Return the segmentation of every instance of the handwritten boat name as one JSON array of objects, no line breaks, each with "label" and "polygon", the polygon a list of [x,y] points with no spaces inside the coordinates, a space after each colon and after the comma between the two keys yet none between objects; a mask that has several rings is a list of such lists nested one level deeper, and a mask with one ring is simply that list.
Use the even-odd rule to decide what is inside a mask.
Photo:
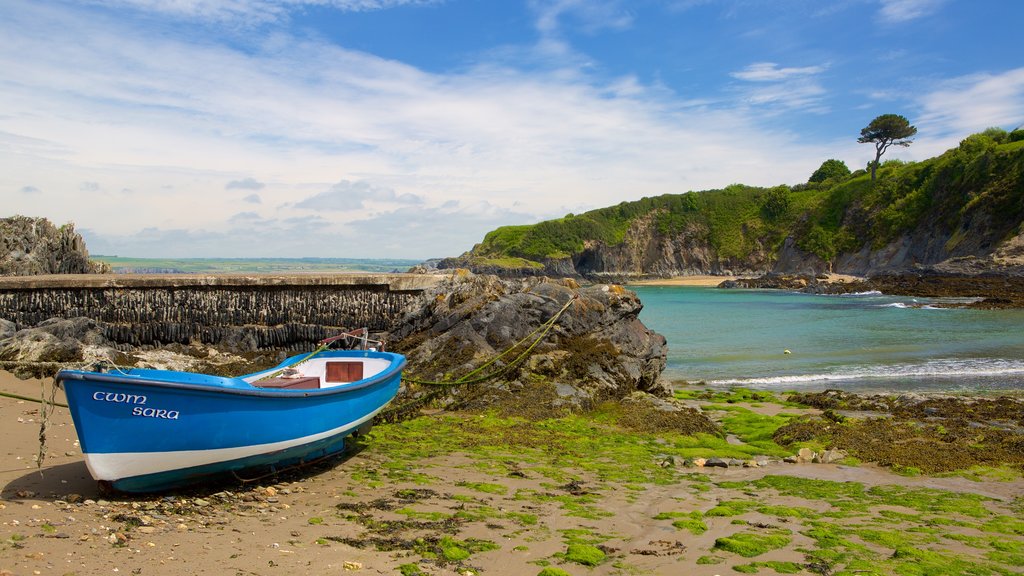
[{"label": "handwritten boat name", "polygon": [[145,405],[147,401],[147,397],[144,395],[140,395],[99,391],[98,391],[93,394],[93,400],[100,401],[131,404],[140,405]]},{"label": "handwritten boat name", "polygon": [[157,418],[171,419],[175,420],[179,418],[179,411],[162,409],[144,408],[137,406],[133,408],[132,414],[136,416],[141,416]]},{"label": "handwritten boat name", "polygon": [[181,412],[173,410],[143,407],[147,402],[147,397],[143,395],[97,391],[92,395],[92,399],[97,401],[128,404],[133,405],[132,411],[132,415],[137,416],[178,420]]}]

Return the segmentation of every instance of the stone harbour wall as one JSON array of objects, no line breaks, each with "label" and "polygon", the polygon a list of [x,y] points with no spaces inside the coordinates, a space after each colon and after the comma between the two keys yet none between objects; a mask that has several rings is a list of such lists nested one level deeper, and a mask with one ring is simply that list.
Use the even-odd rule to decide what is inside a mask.
[{"label": "stone harbour wall", "polygon": [[101,323],[105,338],[132,346],[180,343],[228,344],[241,349],[283,348],[305,345],[344,330],[365,327],[373,331],[389,331],[400,314],[428,288],[440,280],[437,276],[393,274],[389,275],[342,274],[278,276],[125,275],[108,276],[70,275],[0,279],[0,318],[13,322],[19,329],[31,327],[51,318],[87,317]]}]

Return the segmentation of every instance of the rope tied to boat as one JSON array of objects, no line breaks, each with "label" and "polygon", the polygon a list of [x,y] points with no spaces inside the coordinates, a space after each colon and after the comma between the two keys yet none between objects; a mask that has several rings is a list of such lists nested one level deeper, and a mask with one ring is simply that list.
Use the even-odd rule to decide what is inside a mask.
[{"label": "rope tied to boat", "polygon": [[[468,373],[454,380],[432,381],[403,376],[402,380],[409,383],[437,388],[420,397],[381,412],[380,417],[386,421],[397,421],[399,415],[408,411],[437,397],[447,388],[477,384],[494,379],[510,371],[529,356],[534,349],[541,343],[561,317],[580,296],[574,295],[550,318],[541,324],[531,332],[513,344],[504,351]],[[481,376],[474,376],[508,355],[532,338],[533,340],[529,345],[502,367]]]},{"label": "rope tied to boat", "polygon": [[56,403],[55,401],[57,386],[55,378],[51,383],[49,398],[46,398],[46,391],[45,380],[41,380],[41,397],[39,441],[39,450],[36,458],[37,468],[41,471],[46,454],[46,444],[47,438],[46,434],[49,417],[53,410]]}]

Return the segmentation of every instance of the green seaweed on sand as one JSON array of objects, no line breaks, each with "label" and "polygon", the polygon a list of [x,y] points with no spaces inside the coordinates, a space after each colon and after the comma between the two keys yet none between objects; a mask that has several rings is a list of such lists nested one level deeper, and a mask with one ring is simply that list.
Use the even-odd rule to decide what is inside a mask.
[{"label": "green seaweed on sand", "polygon": [[752,454],[782,457],[790,455],[794,450],[805,446],[814,450],[819,450],[824,447],[819,442],[813,441],[799,442],[787,447],[780,446],[773,437],[774,433],[781,427],[786,425],[799,415],[782,413],[772,416],[763,415],[739,406],[721,406],[720,410],[726,411],[727,415],[722,420],[726,430],[735,435],[741,441],[754,449]]},{"label": "green seaweed on sand", "polygon": [[514,496],[514,500],[522,500],[539,503],[557,502],[566,515],[588,519],[598,519],[613,516],[612,512],[593,506],[600,499],[596,494],[588,493],[575,495],[571,494],[558,494],[528,489],[519,489]]},{"label": "green seaweed on sand", "polygon": [[572,576],[568,572],[560,568],[554,567],[546,567],[540,571],[536,576]]},{"label": "green seaweed on sand", "polygon": [[758,507],[759,502],[750,500],[728,500],[720,502],[710,509],[704,512],[704,516],[711,517],[729,517],[742,515]]},{"label": "green seaweed on sand", "polygon": [[717,538],[714,545],[715,549],[734,553],[744,557],[755,557],[770,551],[786,547],[792,541],[791,530],[775,529],[765,533],[749,532],[740,532],[727,537]]},{"label": "green seaweed on sand", "polygon": [[508,488],[501,484],[481,482],[471,482],[461,481],[456,483],[457,486],[469,488],[476,491],[485,493],[503,495],[508,492]]},{"label": "green seaweed on sand", "polygon": [[801,574],[804,570],[804,566],[793,562],[773,561],[765,561],[761,562],[753,562],[748,564],[734,565],[733,570],[743,573],[758,573],[761,568],[769,568],[780,574]]},{"label": "green seaweed on sand", "polygon": [[507,510],[501,510],[490,506],[482,505],[467,505],[458,510],[454,515],[454,518],[469,522],[484,522],[492,520],[509,520],[514,522],[521,526],[534,526],[538,524],[538,516],[534,514]]},{"label": "green seaweed on sand", "polygon": [[606,554],[598,547],[586,544],[569,544],[564,554],[565,561],[588,566],[597,566],[605,560]]},{"label": "green seaweed on sand", "polygon": [[710,390],[706,389],[700,390],[689,388],[678,389],[674,393],[675,398],[683,400],[699,400],[721,404],[745,403],[754,405],[768,403],[788,407],[801,407],[805,405],[782,398],[769,391],[757,391],[746,388],[739,387],[726,390]]},{"label": "green seaweed on sand", "polygon": [[[460,416],[450,415],[426,417],[376,427],[366,450],[366,454],[397,463],[392,474],[428,481],[429,477],[413,469],[411,463],[455,453],[465,454],[475,461],[478,469],[505,473],[529,471],[546,476],[559,483],[574,479],[566,470],[592,474],[602,481],[620,484],[668,484],[677,482],[677,471],[659,465],[666,455],[683,458],[708,454],[730,446],[721,438],[702,434],[696,439],[676,433],[646,434],[625,431],[612,422],[581,416],[569,416],[550,420],[530,421],[519,418],[504,418],[491,414]],[[362,473],[368,481],[380,481],[380,471]],[[516,462],[521,469],[511,470],[506,461]]]},{"label": "green seaweed on sand", "polygon": [[707,531],[708,528],[703,519],[703,515],[699,510],[687,513],[679,512],[663,512],[653,517],[656,520],[673,520],[672,525],[677,529],[690,531],[693,535],[699,535]]},{"label": "green seaweed on sand", "polygon": [[565,552],[556,553],[553,557],[566,561],[591,567],[599,565],[606,560],[607,555],[600,545],[611,537],[598,534],[587,528],[571,529],[561,530],[566,547]]},{"label": "green seaweed on sand", "polygon": [[407,563],[399,566],[399,573],[403,576],[426,576],[429,574],[423,571],[418,564],[412,563]]}]

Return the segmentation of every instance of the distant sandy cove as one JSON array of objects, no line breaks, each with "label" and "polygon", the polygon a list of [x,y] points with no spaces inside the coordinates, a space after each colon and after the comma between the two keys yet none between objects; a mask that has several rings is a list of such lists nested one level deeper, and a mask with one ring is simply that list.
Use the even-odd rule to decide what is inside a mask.
[{"label": "distant sandy cove", "polygon": [[678,276],[670,278],[638,280],[628,282],[628,285],[644,286],[687,286],[710,287],[718,286],[722,282],[729,280],[735,280],[740,277],[735,276],[717,275],[693,275],[689,276]]}]

